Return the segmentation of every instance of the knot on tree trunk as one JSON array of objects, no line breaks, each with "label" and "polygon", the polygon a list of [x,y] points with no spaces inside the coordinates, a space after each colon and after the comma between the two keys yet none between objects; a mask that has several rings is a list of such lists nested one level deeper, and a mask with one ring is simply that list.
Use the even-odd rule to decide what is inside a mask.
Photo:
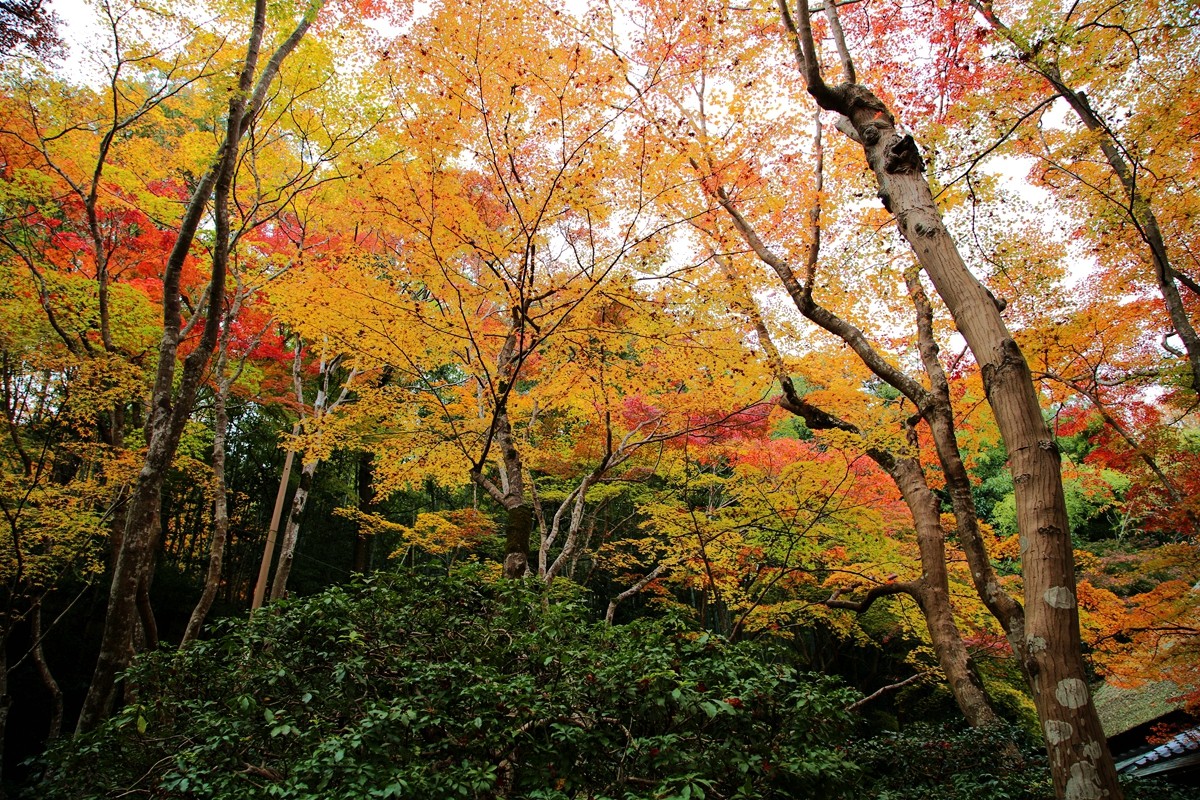
[{"label": "knot on tree trunk", "polygon": [[885,171],[890,174],[912,174],[924,171],[925,166],[915,141],[911,135],[906,134],[902,136],[896,136],[887,146],[885,153]]},{"label": "knot on tree trunk", "polygon": [[992,363],[981,363],[981,375],[986,394],[990,401],[995,388],[1003,383],[1003,376],[1013,370],[1020,370],[1025,364],[1024,356],[1015,342],[1011,337],[1006,337],[1001,344],[999,358]]},{"label": "knot on tree trunk", "polygon": [[528,569],[528,556],[524,553],[511,552],[506,555],[504,571],[505,577],[511,579],[521,578],[525,575]]}]

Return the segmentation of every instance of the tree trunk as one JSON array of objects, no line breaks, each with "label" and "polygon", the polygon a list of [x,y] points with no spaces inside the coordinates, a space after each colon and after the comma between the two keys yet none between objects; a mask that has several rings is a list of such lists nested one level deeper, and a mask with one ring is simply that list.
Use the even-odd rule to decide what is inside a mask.
[{"label": "tree trunk", "polygon": [[935,653],[956,701],[970,725],[976,727],[995,723],[999,719],[992,707],[955,621],[950,600],[945,549],[945,535],[940,523],[940,502],[929,488],[919,464],[913,459],[897,459],[889,471],[913,515],[921,561],[922,574],[914,595],[924,616]]},{"label": "tree trunk", "polygon": [[[870,447],[866,453],[889,475],[913,517],[923,577],[905,587],[921,609],[935,654],[958,706],[973,728],[993,723],[998,720],[955,621],[949,593],[944,534],[940,518],[940,502],[930,489],[918,458],[897,458],[893,453]],[[838,418],[800,398],[752,296],[742,298],[753,320],[760,344],[783,391],[780,406],[803,419],[811,430],[838,429],[861,435],[856,426]],[[933,406],[952,415],[948,392],[938,392],[939,382],[933,378],[934,391],[927,392],[898,370],[881,369],[878,376],[908,396],[922,411]],[[932,354],[936,363],[936,347],[933,343],[928,304],[918,283],[913,292],[921,344],[933,346]],[[793,295],[799,310],[811,318],[818,309],[809,292],[797,285],[798,295]],[[821,318],[846,341],[855,339],[851,327],[824,310]],[[811,248],[806,286],[811,286],[815,268],[816,244]],[[842,602],[837,605],[862,613],[870,604],[870,600],[859,603]],[[817,241],[820,206],[810,214],[814,226],[813,237]],[[910,445],[916,447],[915,431],[908,430]],[[735,279],[732,265],[725,262],[727,274]],[[877,355],[871,361],[883,363]],[[973,504],[968,512],[974,514]]]},{"label": "tree trunk", "polygon": [[930,382],[928,398],[922,409],[922,415],[930,428],[955,516],[959,544],[965,555],[977,593],[989,610],[1001,624],[1011,648],[1023,671],[1026,658],[1024,609],[1002,586],[993,568],[979,528],[978,519],[970,478],[959,452],[948,379],[938,357],[939,351],[933,332],[933,310],[916,271],[911,269],[905,276],[907,287],[917,313],[918,348],[924,368]]},{"label": "tree trunk", "polygon": [[886,206],[895,214],[900,228],[951,313],[982,371],[985,391],[1005,444],[1014,481],[1026,598],[1026,669],[1046,738],[1057,793],[1068,800],[1122,796],[1112,760],[1090,696],[1080,648],[1080,630],[1075,595],[1074,558],[1063,492],[1058,447],[1044,420],[1025,358],[1006,328],[993,297],[967,269],[942,221],[922,172],[923,164],[912,138],[896,131],[890,114],[879,100],[860,86],[840,86],[845,111],[863,143]]},{"label": "tree trunk", "polygon": [[[357,477],[359,502],[358,507],[364,513],[369,513],[373,505],[374,499],[376,494],[373,481],[373,455],[365,452],[359,455],[357,467]],[[353,556],[353,571],[360,574],[365,574],[369,569],[371,537],[367,534],[363,533],[361,529],[356,533]]]},{"label": "tree trunk", "polygon": [[[925,620],[931,644],[956,702],[970,725],[978,727],[994,723],[998,720],[955,621],[950,600],[945,548],[945,534],[941,526],[940,502],[930,489],[919,461],[915,458],[898,458],[892,453],[872,448],[867,453],[893,480],[914,520],[922,573],[919,579],[901,584],[889,585],[915,598]],[[835,428],[859,434],[855,427],[815,407],[796,396],[790,377],[783,375],[785,394],[780,406],[803,418],[810,429],[816,430]],[[878,595],[897,593],[885,586],[874,589],[864,601],[837,601],[837,593],[825,604],[864,613]],[[776,363],[776,373],[781,375],[782,364],[764,328],[760,326],[760,341]],[[756,318],[756,325],[762,326],[761,320]],[[910,439],[916,438],[910,430]]]},{"label": "tree trunk", "polygon": [[154,544],[150,549],[149,561],[145,567],[138,584],[137,595],[137,605],[140,627],[135,632],[136,640],[139,644],[136,650],[141,651],[157,649],[159,643],[158,629],[156,619],[150,599],[150,590],[156,561],[158,536]]},{"label": "tree trunk", "polygon": [[645,589],[648,585],[660,575],[664,568],[664,564],[659,564],[649,573],[638,581],[632,586],[611,599],[606,610],[605,623],[609,625],[613,624],[616,611],[621,603]]},{"label": "tree trunk", "polygon": [[209,562],[201,595],[190,617],[180,644],[181,649],[197,638],[207,615],[214,601],[219,587],[229,526],[227,489],[225,476],[226,444],[229,421],[227,403],[232,383],[226,375],[226,351],[227,342],[223,342],[218,358],[216,369],[218,384],[214,400],[214,432],[212,461],[214,492],[213,532],[210,547]]},{"label": "tree trunk", "polygon": [[[829,88],[821,78],[806,3],[798,3],[795,31],[808,91],[822,107],[846,116],[877,180],[880,195],[951,314],[981,370],[985,391],[1005,444],[1014,481],[1026,601],[1025,669],[1045,736],[1056,793],[1066,800],[1093,800],[1122,798],[1113,762],[1090,695],[1081,650],[1079,621],[1075,593],[1074,561],[1056,441],[1044,421],[1028,365],[1004,323],[994,298],[967,268],[944,225],[923,172],[925,165],[912,137],[897,131],[892,115],[880,99],[865,87],[851,82]],[[787,6],[780,2],[786,22],[790,22]]]},{"label": "tree trunk", "polygon": [[[61,734],[64,710],[63,693],[53,674],[45,657],[42,642],[44,637],[41,600],[39,599],[33,606],[31,614],[31,634],[33,641],[31,653],[35,666],[44,685],[51,695],[51,713],[48,726],[48,739],[52,740],[58,738]],[[0,727],[0,737],[4,733]]]},{"label": "tree trunk", "polygon": [[[7,647],[9,631],[9,620],[7,614],[1,623],[4,629],[0,634],[0,770],[3,766],[4,747],[7,731],[7,723],[11,700],[8,689],[8,666]],[[3,797],[3,784],[0,782],[0,798]]]},{"label": "tree trunk", "polygon": [[270,599],[275,602],[284,596],[293,561],[299,533],[300,524],[311,488],[315,472],[320,461],[308,461],[302,467],[300,481],[293,498],[279,557],[271,587]]},{"label": "tree trunk", "polygon": [[137,600],[139,586],[152,558],[150,550],[164,473],[147,465],[139,475],[130,502],[122,544],[114,565],[101,646],[96,668],[78,724],[78,731],[83,732],[93,729],[110,713],[117,694],[116,675],[132,661],[134,631],[140,621]]},{"label": "tree trunk", "polygon": [[507,508],[505,536],[506,541],[505,552],[504,573],[506,578],[519,578],[524,576],[528,569],[531,535],[533,528],[533,512],[529,504],[521,502]]},{"label": "tree trunk", "polygon": [[[261,607],[266,594],[285,500],[295,453],[290,447],[287,451],[267,536],[252,599],[251,612]],[[298,435],[300,428],[299,421],[292,428],[292,437]]]},{"label": "tree trunk", "polygon": [[[218,157],[191,195],[163,273],[163,328],[146,429],[147,453],[131,496],[122,543],[116,555],[99,658],[79,720],[78,731],[91,730],[109,715],[116,695],[116,675],[128,665],[133,657],[132,636],[139,617],[137,608],[139,586],[148,586],[164,477],[171,464],[218,338],[223,311],[230,242],[229,204],[242,139],[264,102],[283,61],[297,46],[317,16],[324,0],[313,0],[289,36],[279,45],[255,82],[267,11],[267,0],[255,0],[253,26],[235,90],[231,93],[223,138]],[[211,279],[205,304],[207,314],[199,341],[184,361],[182,373],[176,382],[176,362],[182,331],[181,275],[211,197],[215,226]]]}]

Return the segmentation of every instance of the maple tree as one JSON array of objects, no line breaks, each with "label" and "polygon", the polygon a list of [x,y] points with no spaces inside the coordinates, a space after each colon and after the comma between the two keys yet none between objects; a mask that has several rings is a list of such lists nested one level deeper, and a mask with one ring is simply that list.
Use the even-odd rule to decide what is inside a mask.
[{"label": "maple tree", "polygon": [[989,401],[1004,439],[1017,489],[1018,525],[1022,535],[1026,648],[1018,650],[1046,731],[1056,789],[1063,797],[1122,796],[1088,690],[1079,647],[1079,626],[1074,594],[1074,565],[1057,452],[1042,417],[1027,363],[1000,316],[997,301],[967,269],[942,222],[923,174],[924,166],[911,135],[896,132],[894,119],[881,100],[856,82],[852,61],[838,33],[837,12],[831,5],[825,9],[839,49],[845,83],[832,88],[825,83],[814,44],[807,6],[801,3],[793,24],[786,5],[780,7],[795,38],[807,88],[820,105],[848,118],[878,181],[885,207],[895,215],[901,231],[948,308],[978,362]]},{"label": "maple tree", "polygon": [[229,432],[229,404],[233,389],[246,367],[250,357],[272,325],[270,318],[255,331],[245,329],[248,315],[242,315],[243,306],[254,296],[255,287],[235,272],[235,290],[223,323],[213,368],[213,433],[211,463],[213,504],[212,531],[209,549],[209,559],[203,587],[180,641],[181,648],[196,639],[215,599],[220,582],[229,530],[229,493],[226,478],[226,443]]},{"label": "maple tree", "polygon": [[[1106,758],[1100,726],[1087,698],[1086,674],[1079,653],[1079,631],[1073,591],[1073,558],[1057,453],[1043,419],[1028,365],[1000,316],[1000,304],[967,270],[940,218],[923,174],[925,166],[910,135],[895,132],[894,119],[881,99],[857,82],[835,9],[824,9],[840,58],[845,83],[832,87],[824,81],[806,6],[798,9],[794,20],[786,5],[779,8],[795,45],[796,55],[807,90],[821,106],[844,116],[843,129],[864,149],[877,181],[885,209],[896,217],[923,270],[928,274],[979,364],[990,405],[1000,426],[1016,481],[1016,505],[1023,538],[1025,609],[994,588],[985,553],[974,547],[973,572],[982,592],[1005,626],[1034,693],[1042,720],[1054,729],[1047,735],[1058,789],[1069,797],[1104,791],[1120,796],[1110,758]],[[949,415],[949,402],[927,403],[925,389],[901,376],[875,350],[857,327],[812,300],[817,235],[810,236],[810,257],[800,279],[786,257],[772,251],[740,209],[747,187],[758,188],[744,157],[728,166],[709,155],[703,79],[693,82],[699,105],[679,111],[696,142],[680,145],[699,176],[710,202],[725,209],[746,246],[777,274],[802,314],[845,341],[875,373],[899,388],[933,426],[947,476],[956,475],[959,521],[968,526],[975,524],[969,485],[960,463]],[[922,332],[922,359],[936,390],[941,370],[932,338]],[[1072,736],[1088,743],[1083,759],[1063,743]],[[707,35],[712,19],[700,13],[697,24]],[[1063,714],[1071,721],[1056,728]]]},{"label": "maple tree", "polygon": [[[288,512],[278,561],[271,584],[270,599],[277,600],[284,596],[299,535],[301,521],[314,476],[323,456],[328,453],[329,445],[324,442],[324,418],[329,414],[335,413],[350,395],[358,371],[352,370],[346,374],[335,397],[333,380],[340,374],[340,357],[329,357],[322,351],[318,357],[317,374],[317,388],[312,404],[306,404],[302,373],[303,341],[297,338],[293,368],[296,406],[300,414],[298,429],[305,444],[288,446],[304,453],[299,484],[293,495],[292,503]],[[271,554],[265,553],[264,561],[268,560]]]},{"label": "maple tree", "polygon": [[[1179,382],[1195,391],[1200,384],[1200,342],[1194,321],[1197,286],[1192,267],[1195,257],[1187,197],[1193,178],[1175,166],[1195,151],[1188,130],[1152,133],[1153,120],[1194,117],[1194,63],[1171,54],[1193,47],[1194,14],[1168,3],[1116,9],[1100,3],[1076,3],[1065,13],[1039,3],[1022,10],[974,0],[968,5],[979,13],[1010,55],[1029,97],[1048,90],[1065,102],[1081,128],[1055,131],[1049,136],[1021,138],[1025,149],[1038,157],[1041,182],[1075,202],[1102,210],[1093,224],[1095,236],[1133,255],[1100,251],[1104,261],[1127,260],[1120,268],[1123,288],[1155,286],[1171,324],[1161,348],[1187,361],[1188,379]],[[1148,263],[1154,278],[1150,282],[1129,261]],[[1182,343],[1182,354],[1167,342],[1172,334]],[[1132,83],[1140,89],[1131,95],[1125,88]],[[1142,49],[1153,36],[1155,48]],[[1043,86],[1029,85],[1031,77]],[[1099,150],[1099,161],[1090,153]]]},{"label": "maple tree", "polygon": [[[54,702],[48,732],[57,737],[63,722],[63,693],[42,650],[42,639],[52,628],[42,621],[46,599],[62,588],[93,582],[102,571],[107,522],[119,500],[119,487],[131,477],[134,466],[127,454],[111,449],[96,438],[91,410],[114,395],[95,373],[89,373],[90,360],[69,352],[52,329],[38,301],[38,290],[18,266],[6,261],[0,267],[0,277],[6,289],[0,304],[0,388],[5,430],[0,450],[0,638],[5,651],[0,658],[0,735],[6,730],[9,702],[9,670],[15,664],[31,659]],[[35,633],[27,649],[13,645],[13,634],[26,624]]]},{"label": "maple tree", "polygon": [[[817,642],[866,643],[869,625],[887,619],[888,687],[867,679],[856,712],[891,692],[928,693],[939,669],[968,722],[983,726],[1014,709],[988,697],[999,671],[1031,687],[1061,797],[1119,797],[1087,697],[1081,639],[1099,673],[1122,684],[1171,677],[1194,706],[1196,480],[1193,207],[1192,63],[1185,54],[1193,15],[1171,3],[1132,8],[969,3],[805,7],[658,2],[576,8],[471,2],[404,8],[375,3],[296,8],[256,3],[246,49],[249,6],[221,6],[201,24],[175,9],[106,2],[97,8],[105,37],[91,82],[15,55],[0,85],[0,348],[7,430],[0,448],[4,643],[35,642],[25,661],[63,708],[42,644],[61,637],[41,620],[69,583],[109,590],[108,623],[80,730],[96,727],[116,698],[115,674],[162,635],[193,649],[207,617],[265,597],[277,534],[285,541],[270,593],[278,616],[294,557],[312,555],[321,581],[374,566],[367,547],[433,573],[473,559],[510,578],[535,575],[549,599],[582,585],[608,622],[676,614],[733,638],[781,638],[821,668],[850,672]],[[281,448],[301,459],[298,482],[285,469],[257,587],[226,551],[264,543],[251,510],[270,508],[257,479]],[[1032,167],[1036,201],[996,170]],[[108,539],[112,584],[99,579]],[[1079,256],[1095,260],[1081,281]]]},{"label": "maple tree", "polygon": [[[79,723],[80,730],[88,730],[108,714],[114,699],[117,672],[128,664],[132,656],[133,630],[137,623],[137,598],[148,582],[158,524],[163,477],[174,456],[206,368],[218,341],[231,243],[230,204],[244,137],[264,105],[284,60],[293,52],[315,19],[323,3],[317,1],[306,10],[260,68],[259,60],[267,24],[266,2],[255,3],[250,38],[226,114],[225,131],[212,164],[205,171],[190,195],[162,274],[163,335],[160,342],[147,423],[147,455],[126,509],[126,524],[116,555],[100,656]],[[210,277],[203,302],[207,309],[200,338],[186,358],[176,382],[177,357],[184,332],[180,283],[198,228],[211,201],[215,232]],[[193,313],[192,323],[202,315]]]},{"label": "maple tree", "polygon": [[[567,365],[551,353],[561,339],[587,346],[587,328],[622,301],[601,292],[621,263],[648,256],[664,221],[650,213],[637,181],[646,154],[615,139],[630,101],[619,93],[619,71],[612,55],[582,36],[558,10],[531,11],[504,4],[468,5],[464,8],[437,7],[394,45],[410,56],[391,67],[398,105],[406,110],[395,134],[406,157],[365,172],[373,198],[374,231],[361,239],[379,255],[339,263],[330,276],[300,275],[276,300],[302,333],[326,336],[368,365],[385,365],[395,372],[391,384],[358,405],[374,413],[390,404],[397,411],[391,426],[415,427],[417,437],[379,443],[421,455],[378,462],[381,487],[429,474],[455,485],[463,474],[506,511],[507,573],[515,578],[527,570],[535,514],[521,432],[523,421],[548,411],[525,385],[549,385],[553,370]],[[625,458],[626,441],[607,455],[574,496],[582,500],[590,484]],[[622,199],[621,214],[604,200]],[[623,174],[627,160],[634,162],[634,176]],[[312,313],[314,306],[329,309],[330,316]]]},{"label": "maple tree", "polygon": [[[646,104],[662,102],[666,107],[654,113],[678,115],[687,138],[675,133],[687,164],[699,174],[700,203],[727,209],[753,252],[779,273],[798,309],[809,319],[846,341],[876,374],[909,396],[920,410],[928,414],[936,405],[944,439],[953,442],[948,395],[928,391],[892,365],[854,324],[815,301],[812,290],[817,280],[822,208],[817,202],[801,218],[809,222],[808,231],[789,228],[786,215],[768,212],[763,223],[781,237],[800,235],[809,239],[802,287],[782,254],[772,252],[738,208],[735,193],[758,197],[768,156],[760,155],[763,163],[748,163],[742,135],[717,137],[709,132],[716,127],[707,110],[717,104],[707,96],[708,70],[720,77],[726,70],[727,51],[715,47],[704,56],[693,56],[700,76],[683,85],[681,95],[696,95],[695,106],[681,106],[677,95],[643,97]],[[895,452],[906,445],[877,442],[868,437],[864,447],[906,491],[920,534],[923,571],[929,578],[925,581],[890,582],[874,588],[858,608],[865,610],[876,596],[907,592],[919,598],[944,669],[968,718],[981,725],[994,718],[952,617],[945,575],[944,539],[937,500],[929,490],[917,461]],[[848,397],[836,397],[833,414],[799,397],[752,299],[738,301],[755,318],[759,344],[770,356],[772,370],[785,390],[784,407],[805,418],[810,428],[831,429],[859,435],[859,428],[839,417]],[[978,543],[976,561],[987,564],[975,526],[974,508],[961,503],[970,499],[970,486],[960,469],[959,479],[966,489],[957,493],[956,509],[967,541]],[[702,226],[718,248],[735,253],[736,247],[715,223]],[[753,76],[764,68],[754,65],[750,75],[738,75],[737,82],[745,88],[768,84]],[[821,140],[818,126],[816,145],[818,163],[816,193],[821,194]],[[771,136],[782,123],[772,119],[760,136]],[[735,285],[740,277],[729,262],[725,270]],[[832,602],[848,608],[854,606],[835,597]],[[704,27],[707,16],[700,14],[696,23]],[[718,255],[717,261],[731,262],[729,257]],[[924,296],[916,286],[914,300]],[[990,568],[979,574],[990,576]]]}]

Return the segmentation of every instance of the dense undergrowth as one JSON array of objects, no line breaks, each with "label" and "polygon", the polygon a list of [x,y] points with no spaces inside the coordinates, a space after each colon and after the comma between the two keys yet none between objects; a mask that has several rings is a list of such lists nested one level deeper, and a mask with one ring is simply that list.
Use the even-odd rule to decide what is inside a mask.
[{"label": "dense undergrowth", "polygon": [[[829,677],[796,671],[762,646],[729,643],[672,620],[642,621],[614,628],[599,624],[566,581],[547,591],[537,583],[489,580],[482,568],[471,567],[449,576],[384,575],[273,606],[248,622],[227,623],[217,636],[178,653],[164,650],[141,660],[126,677],[133,702],[98,732],[58,744],[41,762],[40,782],[26,796],[48,800],[94,798],[488,798],[654,800],[705,798],[1050,798],[1052,794],[1036,741],[1022,741],[1017,727],[980,732],[919,728],[902,734],[869,736],[845,709],[856,694]],[[1132,796],[1146,800],[1174,797],[1143,783]]]}]

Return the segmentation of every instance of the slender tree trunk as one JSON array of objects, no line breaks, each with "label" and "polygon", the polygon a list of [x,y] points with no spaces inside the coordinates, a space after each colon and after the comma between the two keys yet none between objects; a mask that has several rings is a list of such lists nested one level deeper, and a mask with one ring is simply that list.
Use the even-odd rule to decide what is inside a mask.
[{"label": "slender tree trunk", "polygon": [[140,651],[157,649],[159,643],[158,628],[156,619],[150,599],[150,592],[156,561],[157,552],[155,548],[151,548],[150,559],[143,572],[138,584],[137,595],[137,605],[140,627],[135,634],[139,645],[136,649]]},{"label": "slender tree trunk", "polygon": [[[934,651],[953,695],[969,724],[976,727],[994,723],[998,720],[953,616],[946,565],[945,538],[940,519],[940,503],[929,487],[919,460],[912,458],[899,458],[889,452],[870,447],[867,454],[889,475],[913,517],[923,577],[900,587],[916,600],[922,612]],[[802,418],[811,430],[838,429],[861,435],[855,426],[830,414],[799,397],[754,299],[747,294],[743,301],[754,323],[759,342],[784,393],[780,401],[781,407]],[[948,393],[926,392],[898,371],[881,370],[880,377],[907,395],[921,408],[937,405],[951,413]],[[817,307],[808,291],[798,287],[800,294],[795,297],[798,308],[810,316]],[[928,303],[919,304],[922,295],[914,297],[923,343],[927,322]],[[835,601],[834,605],[861,613],[869,607],[871,598],[863,602]],[[811,286],[815,269],[816,244],[811,249],[805,285]],[[726,260],[722,260],[730,280],[737,280],[732,265]],[[819,209],[809,214],[815,229],[819,224]],[[915,431],[908,430],[910,445],[916,447]],[[846,335],[850,326],[835,326]]]},{"label": "slender tree trunk", "polygon": [[[171,464],[218,338],[224,303],[230,239],[229,202],[242,139],[262,105],[284,59],[295,49],[318,13],[323,0],[314,0],[287,39],[278,47],[255,82],[267,11],[267,0],[255,0],[253,25],[236,90],[231,93],[224,135],[216,162],[201,180],[191,196],[163,274],[163,325],[147,429],[147,452],[131,496],[122,543],[116,555],[100,652],[78,725],[80,732],[92,729],[110,714],[115,699],[117,674],[129,665],[133,655],[132,635],[139,618],[137,609],[139,587],[148,587],[164,478]],[[181,275],[211,197],[216,228],[211,277],[205,304],[207,312],[199,342],[184,361],[182,373],[176,382],[176,362],[182,331]]]},{"label": "slender tree trunk", "polygon": [[913,515],[921,561],[922,575],[914,595],[926,621],[935,653],[957,703],[971,726],[978,727],[994,723],[998,720],[955,621],[950,600],[945,548],[945,535],[940,522],[940,502],[929,488],[919,464],[913,459],[897,459],[889,471]]},{"label": "slender tree trunk", "polygon": [[[876,597],[901,591],[916,600],[924,618],[932,646],[955,700],[970,725],[977,727],[995,723],[998,719],[955,621],[950,599],[945,547],[945,534],[941,525],[940,502],[930,489],[919,461],[914,458],[898,458],[890,452],[870,448],[867,453],[893,480],[913,518],[922,571],[920,579],[899,584],[885,585],[874,590],[862,601],[839,601],[836,594],[825,604],[864,613]],[[780,405],[803,419],[812,430],[835,428],[859,434],[855,427],[811,405],[796,396],[789,377],[785,376],[785,395]],[[767,342],[766,348],[778,363],[777,371],[783,367],[774,347],[760,329],[760,342]],[[915,433],[910,431],[910,438],[915,440]]]},{"label": "slender tree trunk", "polygon": [[[0,771],[3,765],[4,746],[7,732],[7,723],[11,701],[8,684],[8,664],[7,647],[10,630],[9,616],[5,615],[4,619],[0,620],[3,630],[0,634]],[[3,798],[3,784],[0,782],[0,800]]]},{"label": "slender tree trunk", "polygon": [[294,495],[281,546],[279,558],[271,588],[270,599],[275,602],[284,596],[293,563],[295,550],[298,540],[300,525],[316,470],[320,462],[315,460],[303,463],[299,484]]},{"label": "slender tree trunk", "polygon": [[[359,510],[365,513],[370,513],[376,494],[373,481],[373,456],[369,453],[363,452],[359,456],[357,467],[358,503]],[[356,532],[353,556],[353,571],[360,574],[365,574],[369,569],[371,537],[360,530]]]},{"label": "slender tree trunk", "polygon": [[[44,685],[51,695],[51,713],[48,725],[48,739],[57,739],[61,734],[64,710],[63,693],[53,674],[45,657],[42,642],[44,637],[41,599],[34,604],[31,613],[31,633],[33,644],[31,653],[35,666]],[[0,728],[0,734],[4,733]]]},{"label": "slender tree trunk", "polygon": [[989,610],[1001,624],[1011,648],[1023,670],[1026,659],[1024,609],[1002,586],[994,570],[980,531],[970,478],[959,452],[948,379],[938,357],[939,351],[933,332],[933,310],[916,271],[911,269],[905,276],[906,284],[917,313],[918,348],[925,371],[930,381],[929,397],[922,410],[922,415],[930,427],[956,520],[956,530],[960,546],[965,555],[977,593]]},{"label": "slender tree trunk", "polygon": [[181,649],[197,638],[214,601],[219,587],[229,526],[227,490],[225,474],[226,452],[226,440],[229,422],[227,403],[231,388],[231,382],[226,375],[226,351],[227,342],[223,342],[222,350],[219,354],[216,369],[218,385],[214,400],[214,432],[212,461],[214,494],[213,532],[210,544],[209,562],[201,595],[190,617],[180,644]]},{"label": "slender tree trunk", "polygon": [[[266,540],[253,595],[251,608],[252,612],[261,607],[265,598],[274,555],[276,541],[279,530],[295,452],[290,447],[287,451]],[[298,435],[300,428],[299,421],[292,428],[292,437]]]},{"label": "slender tree trunk", "polygon": [[[664,565],[659,564],[649,573],[638,581],[632,586],[611,599],[606,610],[605,619],[606,624],[613,625],[616,611],[620,604],[642,591],[654,580],[659,576],[664,569]],[[703,618],[703,612],[700,617]]]}]

